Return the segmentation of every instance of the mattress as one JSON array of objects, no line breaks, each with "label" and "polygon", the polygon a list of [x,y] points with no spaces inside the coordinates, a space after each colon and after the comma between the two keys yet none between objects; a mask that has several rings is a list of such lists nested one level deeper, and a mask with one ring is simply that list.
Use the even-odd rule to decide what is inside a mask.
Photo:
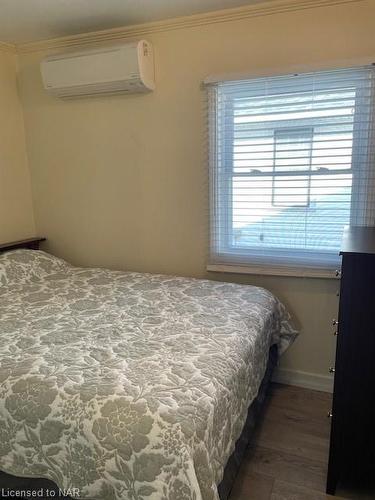
[{"label": "mattress", "polygon": [[287,312],[279,300],[268,291],[257,287],[177,277],[74,267],[44,252],[18,250],[0,255],[0,469],[15,476],[48,478],[75,497],[105,500],[120,499],[216,500],[224,468],[245,423],[248,409],[257,394],[266,369],[270,346],[277,345],[281,354],[297,336]]}]

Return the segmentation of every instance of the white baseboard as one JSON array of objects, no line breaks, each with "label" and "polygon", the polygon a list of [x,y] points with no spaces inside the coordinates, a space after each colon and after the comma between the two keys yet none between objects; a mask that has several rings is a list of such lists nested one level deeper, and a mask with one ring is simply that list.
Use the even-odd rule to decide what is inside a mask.
[{"label": "white baseboard", "polygon": [[299,371],[295,371],[281,368],[277,368],[274,373],[273,380],[275,382],[283,384],[301,387],[314,390],[332,393],[333,391],[333,377],[311,373]]}]

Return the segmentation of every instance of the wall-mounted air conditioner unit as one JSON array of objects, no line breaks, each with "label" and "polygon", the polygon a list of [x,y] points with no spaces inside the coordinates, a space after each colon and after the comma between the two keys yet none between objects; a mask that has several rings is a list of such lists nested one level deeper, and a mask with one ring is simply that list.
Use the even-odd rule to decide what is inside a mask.
[{"label": "wall-mounted air conditioner unit", "polygon": [[54,96],[65,98],[71,97],[90,96],[101,94],[128,93],[135,93],[152,91],[155,87],[153,49],[151,44],[144,40],[134,43],[130,43],[117,46],[73,52],[51,56],[42,61],[41,68],[43,83],[47,92]]}]

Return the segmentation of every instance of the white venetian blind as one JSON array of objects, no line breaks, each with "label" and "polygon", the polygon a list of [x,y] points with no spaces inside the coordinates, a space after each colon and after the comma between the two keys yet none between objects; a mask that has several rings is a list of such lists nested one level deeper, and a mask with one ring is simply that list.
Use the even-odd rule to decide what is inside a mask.
[{"label": "white venetian blind", "polygon": [[374,66],[249,80],[212,83],[208,85],[210,135],[211,229],[211,263],[270,265],[329,269],[337,265],[343,229],[347,225],[373,225],[375,213],[374,98]]}]

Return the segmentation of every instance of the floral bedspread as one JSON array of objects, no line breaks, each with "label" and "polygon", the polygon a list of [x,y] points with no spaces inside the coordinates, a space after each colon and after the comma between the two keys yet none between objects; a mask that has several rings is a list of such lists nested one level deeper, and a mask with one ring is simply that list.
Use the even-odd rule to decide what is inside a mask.
[{"label": "floral bedspread", "polygon": [[277,343],[283,352],[296,336],[285,309],[270,292],[257,287],[167,276],[78,268],[42,252],[22,250],[0,255],[0,469],[17,476],[50,478],[61,488],[79,489],[80,497],[104,500],[120,499],[179,500],[218,500],[217,486],[221,481],[224,467],[245,422],[248,407],[257,394],[265,369],[271,344]]}]

